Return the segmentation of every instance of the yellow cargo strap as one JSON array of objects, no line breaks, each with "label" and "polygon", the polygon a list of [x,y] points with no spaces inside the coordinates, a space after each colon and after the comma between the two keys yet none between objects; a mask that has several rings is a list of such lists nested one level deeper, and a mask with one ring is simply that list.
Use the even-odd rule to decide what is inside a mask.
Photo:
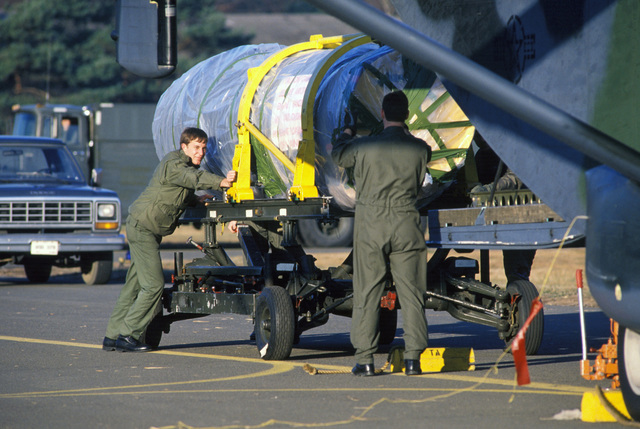
[{"label": "yellow cargo strap", "polygon": [[292,200],[302,200],[306,198],[318,197],[318,192],[315,183],[315,145],[313,115],[314,105],[318,89],[322,80],[332,65],[346,52],[356,47],[371,41],[369,36],[362,35],[348,39],[320,64],[314,72],[306,89],[303,102],[301,115],[303,138],[299,144],[293,183],[288,196]]},{"label": "yellow cargo strap", "polygon": [[[238,143],[235,149],[232,167],[238,172],[238,179],[227,193],[228,200],[236,202],[254,199],[254,194],[250,184],[251,170],[251,139],[252,135],[288,169],[294,173],[293,185],[289,193],[289,198],[298,200],[319,196],[315,183],[315,142],[313,136],[313,106],[318,88],[322,79],[331,65],[347,50],[371,40],[367,36],[357,35],[338,36],[325,38],[321,35],[314,35],[306,42],[290,46],[272,55],[259,66],[248,70],[248,83],[243,92],[238,109]],[[292,55],[305,50],[331,49],[339,48],[316,68],[305,93],[302,118],[303,140],[299,146],[295,164],[250,122],[251,105],[260,84],[269,71],[281,61]]]}]

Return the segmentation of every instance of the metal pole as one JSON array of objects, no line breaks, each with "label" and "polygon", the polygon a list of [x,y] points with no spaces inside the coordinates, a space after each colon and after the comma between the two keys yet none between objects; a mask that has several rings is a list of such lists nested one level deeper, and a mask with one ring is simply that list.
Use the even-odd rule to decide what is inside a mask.
[{"label": "metal pole", "polygon": [[640,182],[640,153],[593,127],[557,108],[423,34],[360,0],[306,0],[308,2],[389,46],[401,53],[508,113],[524,121],[590,157],[609,166],[633,180]]},{"label": "metal pole", "polygon": [[579,305],[580,323],[581,330],[582,352],[582,360],[585,361],[587,360],[586,330],[584,317],[583,294],[583,283],[582,270],[576,270],[576,280],[577,284]]}]

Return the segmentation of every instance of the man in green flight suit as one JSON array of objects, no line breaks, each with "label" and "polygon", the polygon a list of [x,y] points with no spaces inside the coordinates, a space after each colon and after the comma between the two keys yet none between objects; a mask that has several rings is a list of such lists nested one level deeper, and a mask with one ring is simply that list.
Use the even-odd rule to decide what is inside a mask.
[{"label": "man in green flight suit", "polygon": [[335,143],[332,152],[333,161],[341,167],[353,169],[356,192],[354,243],[354,297],[351,336],[351,341],[355,349],[356,364],[352,370],[353,375],[364,376],[376,375],[372,354],[377,350],[379,337],[378,324],[381,301],[389,267],[398,293],[403,317],[405,373],[409,375],[421,375],[420,356],[427,346],[427,325],[424,308],[427,274],[427,250],[416,204],[418,193],[428,172],[427,164],[431,156],[431,149],[426,142],[411,135],[404,126],[409,113],[407,98],[403,92],[397,91],[387,94],[383,99],[381,112],[384,128],[380,135],[352,139],[355,132],[355,119],[347,112],[344,130]]},{"label": "man in green flight suit", "polygon": [[182,133],[180,139],[180,149],[167,154],[155,170],[147,187],[129,208],[126,231],[131,255],[131,264],[126,277],[126,281],[121,291],[109,321],[103,344],[103,350],[110,351],[114,350],[130,352],[149,351],[150,347],[140,341],[140,337],[152,319],[164,287],[164,275],[159,247],[163,237],[173,233],[181,215],[188,206],[211,196],[195,197],[195,191],[212,189],[217,190],[230,187],[238,175],[235,171],[229,171],[226,178],[198,169],[205,154],[208,137],[203,130],[196,128],[186,128]]}]

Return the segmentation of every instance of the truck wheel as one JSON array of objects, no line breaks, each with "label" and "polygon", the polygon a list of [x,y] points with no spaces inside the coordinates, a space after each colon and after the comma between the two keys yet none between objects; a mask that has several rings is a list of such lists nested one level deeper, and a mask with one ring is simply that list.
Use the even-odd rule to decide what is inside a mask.
[{"label": "truck wheel", "polygon": [[52,269],[52,262],[45,259],[38,259],[26,258],[23,263],[24,270],[27,278],[31,283],[45,283],[49,280]]},{"label": "truck wheel", "polygon": [[113,263],[113,252],[103,252],[101,253],[92,254],[81,257],[81,270],[83,281],[88,285],[104,284],[108,282],[112,273]]},{"label": "truck wheel", "polygon": [[[524,280],[518,280],[507,284],[507,290],[511,296],[518,294],[520,297],[517,303],[515,318],[517,322],[518,329],[523,326],[530,314],[532,302],[539,296],[537,289],[531,282]],[[544,329],[544,314],[542,308],[539,313],[531,322],[525,336],[525,347],[526,355],[535,355],[540,347],[542,341]],[[510,338],[506,339],[507,342],[511,340],[516,333]]]},{"label": "truck wheel", "polygon": [[640,421],[640,334],[623,326],[619,326],[618,343],[618,365],[621,389],[625,405],[630,416],[636,421]]},{"label": "truck wheel", "polygon": [[290,296],[284,288],[277,286],[268,286],[263,289],[256,301],[255,334],[257,347],[262,359],[267,360],[282,360],[288,358],[291,352],[293,345],[295,329],[295,323],[293,307]]},{"label": "truck wheel", "polygon": [[397,327],[398,310],[389,310],[385,308],[380,309],[379,327],[380,335],[379,340],[379,344],[386,345],[390,344],[394,341]]},{"label": "truck wheel", "polygon": [[353,239],[354,223],[354,219],[350,217],[345,217],[336,219],[336,222],[323,224],[322,222],[312,219],[298,220],[298,232],[302,241],[306,246],[313,247],[347,247],[351,246]]}]

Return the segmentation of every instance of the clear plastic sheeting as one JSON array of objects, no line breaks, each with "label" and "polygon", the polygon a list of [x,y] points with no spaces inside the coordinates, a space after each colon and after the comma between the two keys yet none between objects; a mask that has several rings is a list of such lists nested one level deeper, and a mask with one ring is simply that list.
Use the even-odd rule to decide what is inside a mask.
[{"label": "clear plastic sheeting", "polygon": [[[302,131],[301,118],[305,92],[315,69],[331,54],[333,50],[326,49],[322,50],[303,51],[289,57],[285,58],[269,71],[260,84],[253,100],[251,110],[250,121],[284,153],[291,161],[295,163],[299,143],[302,139]],[[258,169],[258,179],[264,187],[266,195],[272,197],[286,197],[293,180],[293,172],[290,171],[270,153],[263,152],[253,144],[256,151],[256,162]],[[316,173],[317,179],[323,179],[326,175],[319,169]]]},{"label": "clear plastic sheeting", "polygon": [[[434,159],[430,165],[431,175],[425,182],[421,195],[420,205],[425,205],[439,195],[455,177],[455,171],[464,164],[464,157],[473,137],[474,129],[433,73],[408,60],[390,48],[368,43],[347,51],[323,74],[316,77],[321,80],[313,108],[316,185],[321,195],[329,196],[341,209],[351,211],[355,206],[355,191],[348,172],[333,163],[330,155],[332,144],[340,133],[345,110],[358,111],[358,135],[378,134],[382,129],[380,110],[383,96],[393,90],[404,90],[410,101],[409,131],[428,142],[434,151]],[[260,66],[268,57],[287,47],[275,44],[242,46],[213,57],[198,64],[173,83],[162,96],[158,104],[153,125],[154,140],[159,158],[179,147],[179,136],[184,127],[195,126],[206,131],[210,137],[203,169],[222,175],[231,169],[235,148],[238,141],[237,128],[239,105],[244,88],[249,82],[249,69]],[[251,103],[250,122],[295,164],[297,151],[302,135],[302,119],[304,98],[315,72],[332,53],[332,49],[305,50],[286,57],[270,69],[259,84]],[[285,198],[293,180],[293,173],[252,137],[252,177],[256,185],[263,187],[266,198]]]},{"label": "clear plastic sheeting", "polygon": [[215,56],[201,62],[186,72],[165,91],[158,102],[152,127],[155,147],[159,160],[168,153],[179,148],[180,133],[187,127],[197,127],[203,129],[209,136],[206,155],[202,168],[223,176],[231,169],[235,146],[238,141],[236,124],[240,99],[243,91],[248,82],[247,70],[258,66],[270,56],[286,47],[278,44],[263,44],[242,46]]}]

